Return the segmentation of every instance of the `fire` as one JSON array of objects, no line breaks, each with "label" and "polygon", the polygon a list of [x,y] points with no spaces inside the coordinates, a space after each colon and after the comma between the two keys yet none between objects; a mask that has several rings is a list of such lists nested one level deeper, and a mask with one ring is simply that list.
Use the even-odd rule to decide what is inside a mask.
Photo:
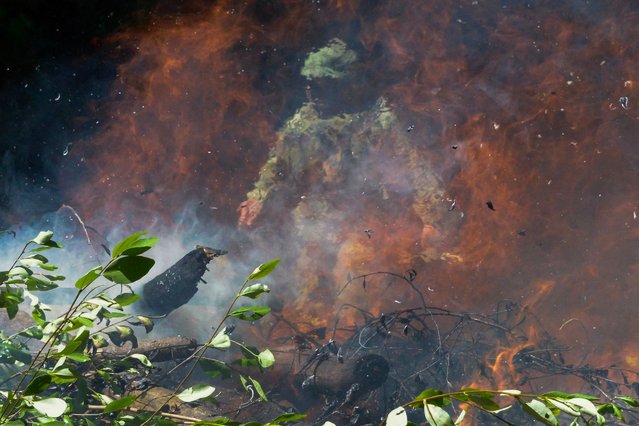
[{"label": "fire", "polygon": [[[409,289],[390,283],[355,283],[337,297],[348,276],[380,270],[400,272],[413,268],[430,304],[488,313],[500,299],[525,304],[567,347],[612,348],[637,339],[633,321],[638,294],[637,223],[637,86],[634,80],[639,58],[631,43],[639,34],[631,19],[615,20],[616,16],[639,18],[632,6],[624,4],[595,11],[586,6],[554,5],[530,10],[468,1],[457,7],[448,2],[416,2],[408,7],[388,1],[374,3],[337,0],[325,2],[249,2],[242,6],[228,0],[197,6],[182,15],[156,13],[145,27],[125,29],[108,40],[119,62],[109,98],[95,106],[101,127],[70,152],[79,169],[61,171],[67,197],[88,223],[132,229],[225,226],[239,229],[247,238],[264,239],[255,246],[283,252],[288,261],[290,310],[314,326],[327,325],[327,313],[356,300],[373,313],[417,301]],[[346,80],[304,80],[299,72],[305,58],[337,37],[358,55]],[[490,367],[500,386],[519,381],[517,363],[544,338],[537,324],[520,341],[496,350]],[[637,349],[625,344],[619,352],[609,351],[599,362],[637,364]],[[560,326],[574,317],[588,332],[564,333]]]}]

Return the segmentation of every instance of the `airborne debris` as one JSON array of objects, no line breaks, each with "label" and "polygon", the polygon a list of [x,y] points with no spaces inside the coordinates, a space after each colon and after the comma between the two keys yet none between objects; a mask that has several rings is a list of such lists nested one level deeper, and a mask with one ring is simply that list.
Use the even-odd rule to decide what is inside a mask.
[{"label": "airborne debris", "polygon": [[451,204],[448,210],[449,211],[453,211],[455,209],[456,205],[456,199],[453,199]]},{"label": "airborne debris", "polygon": [[366,229],[365,228],[364,232],[368,237],[369,239],[373,236],[371,235],[375,232],[371,229]]},{"label": "airborne debris", "polygon": [[63,156],[67,156],[69,153],[70,148],[72,145],[72,143],[68,143],[65,147],[63,152],[62,154]]},{"label": "airborne debris", "polygon": [[193,296],[197,293],[200,280],[207,270],[207,265],[214,259],[227,254],[227,250],[216,249],[197,245],[195,249],[186,254],[183,258],[179,260],[168,269],[145,284],[142,289],[142,298],[140,302],[140,310],[155,315],[166,315],[190,301]]},{"label": "airborne debris", "polygon": [[458,145],[456,144],[455,144],[450,147],[454,150],[458,149]]},{"label": "airborne debris", "polygon": [[408,126],[406,131],[409,132],[410,132],[415,129],[415,125],[413,124],[412,124]]},{"label": "airborne debris", "polygon": [[143,190],[138,193],[142,196],[148,195],[149,194],[153,192],[153,189],[148,188]]},{"label": "airborne debris", "polygon": [[619,102],[622,108],[626,110],[628,109],[629,98],[627,96],[623,96],[619,98]]},{"label": "airborne debris", "polygon": [[526,229],[521,229],[516,233],[521,236],[526,236]]},{"label": "airborne debris", "polygon": [[486,202],[487,207],[491,210],[495,211],[495,209],[492,201],[490,200]]}]

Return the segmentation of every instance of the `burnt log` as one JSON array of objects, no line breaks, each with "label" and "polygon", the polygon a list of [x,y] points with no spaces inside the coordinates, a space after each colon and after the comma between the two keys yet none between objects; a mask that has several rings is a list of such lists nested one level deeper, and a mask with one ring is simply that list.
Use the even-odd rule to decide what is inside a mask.
[{"label": "burnt log", "polygon": [[152,362],[179,361],[183,360],[190,356],[197,347],[197,342],[193,339],[180,336],[173,336],[157,339],[140,341],[136,348],[110,345],[100,349],[94,356],[94,360],[98,361],[103,360],[118,360],[133,354],[143,354]]},{"label": "burnt log", "polygon": [[387,380],[389,369],[389,363],[384,357],[374,354],[367,354],[362,356],[345,360],[341,362],[334,358],[325,359],[318,363],[312,371],[307,373],[299,385],[304,390],[313,391],[318,393],[334,395],[353,401],[362,395],[374,390],[382,385]]},{"label": "burnt log", "polygon": [[197,245],[194,250],[188,253],[171,267],[144,285],[140,302],[140,306],[143,312],[152,315],[165,315],[189,302],[198,290],[198,284],[207,270],[207,266],[210,261],[227,253],[226,251]]}]

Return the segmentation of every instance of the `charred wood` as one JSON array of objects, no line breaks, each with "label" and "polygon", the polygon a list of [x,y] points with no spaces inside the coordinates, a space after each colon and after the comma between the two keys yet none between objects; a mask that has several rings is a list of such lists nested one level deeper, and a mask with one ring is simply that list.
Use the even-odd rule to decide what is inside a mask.
[{"label": "charred wood", "polygon": [[140,302],[143,312],[154,315],[167,315],[172,311],[189,302],[198,290],[198,284],[207,270],[207,266],[210,261],[227,253],[226,251],[197,245],[194,250],[188,253],[171,267],[144,285]]},{"label": "charred wood", "polygon": [[341,361],[331,358],[321,360],[309,374],[301,381],[300,385],[304,390],[313,391],[318,393],[336,395],[344,398],[345,402],[354,401],[360,396],[374,390],[382,385],[387,380],[389,369],[389,363],[384,357],[374,354],[367,354],[362,356]]}]

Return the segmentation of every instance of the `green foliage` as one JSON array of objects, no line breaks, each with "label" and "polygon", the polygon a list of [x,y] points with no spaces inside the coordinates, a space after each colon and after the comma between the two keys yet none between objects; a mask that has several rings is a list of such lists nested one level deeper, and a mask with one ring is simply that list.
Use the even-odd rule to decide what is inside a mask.
[{"label": "green foliage", "polygon": [[[153,247],[159,239],[140,233],[129,236],[115,246],[107,263],[90,269],[75,282],[76,294],[67,311],[57,318],[46,318],[50,308],[39,301],[34,292],[55,290],[65,277],[49,273],[57,268],[40,252],[64,247],[54,241],[52,231],[44,231],[28,242],[8,270],[0,272],[0,308],[4,308],[10,318],[14,318],[25,299],[30,300],[33,325],[11,336],[0,335],[0,363],[17,368],[16,378],[5,382],[7,390],[0,390],[0,423],[21,425],[37,423],[70,425],[73,413],[85,413],[89,404],[101,408],[101,415],[114,416],[113,425],[135,424],[174,425],[170,413],[146,412],[131,408],[138,397],[129,394],[115,398],[93,390],[90,376],[98,377],[116,393],[123,395],[119,377],[123,373],[143,375],[155,366],[144,354],[133,354],[114,361],[92,362],[91,368],[81,367],[91,361],[91,353],[112,344],[120,346],[128,342],[137,347],[137,335],[132,327],[141,326],[148,333],[155,327],[152,319],[143,315],[132,316],[123,309],[134,304],[141,298],[130,286],[145,276],[154,264],[154,260],[140,255]],[[203,357],[205,349],[226,350],[236,343],[243,355],[239,361],[262,370],[275,364],[275,358],[269,349],[260,351],[231,340],[230,333],[223,323],[232,318],[249,321],[257,321],[269,313],[270,308],[262,306],[234,307],[240,298],[256,299],[271,291],[265,284],[248,285],[249,281],[266,277],[278,266],[279,258],[258,266],[244,282],[208,342],[202,346],[187,360],[202,367],[209,376],[231,377],[232,370],[227,363]],[[179,390],[190,375],[190,371],[167,400],[175,396],[188,404],[211,398],[215,388],[203,383]],[[252,378],[239,377],[247,391],[256,398],[266,400],[266,393],[258,381]],[[278,425],[302,419],[304,415],[286,414],[266,424]],[[34,356],[24,339],[38,339],[43,343]],[[212,421],[202,421],[197,424],[238,424],[227,419],[219,418]],[[130,290],[110,297],[109,289]],[[85,423],[92,424],[89,417],[85,417]]]},{"label": "green foliage", "polygon": [[[144,376],[154,365],[144,354],[132,354],[121,359],[99,363],[90,362],[92,353],[111,344],[120,346],[127,342],[137,347],[137,337],[133,327],[143,327],[148,334],[154,327],[153,319],[145,316],[132,316],[123,309],[134,304],[141,298],[130,286],[145,276],[154,264],[153,260],[142,255],[156,244],[157,238],[141,233],[131,235],[116,245],[108,262],[91,269],[75,282],[76,295],[65,313],[53,320],[47,317],[50,308],[39,301],[35,293],[55,290],[65,277],[48,273],[58,268],[40,252],[63,247],[54,241],[52,231],[44,231],[26,243],[12,265],[6,271],[0,271],[0,309],[5,309],[9,318],[14,318],[28,299],[33,324],[9,337],[0,332],[0,366],[10,366],[16,370],[15,379],[5,381],[0,390],[0,423],[10,425],[42,424],[63,425],[72,424],[72,415],[86,413],[89,406],[101,408],[97,415],[101,424],[109,416],[116,425],[140,424],[175,425],[170,413],[144,411],[135,408],[136,396],[126,395],[119,379],[123,372]],[[559,425],[562,418],[569,418],[573,425],[605,425],[608,418],[624,421],[623,410],[639,407],[639,402],[631,397],[617,396],[605,402],[592,395],[550,392],[539,395],[524,393],[518,390],[492,390],[467,388],[453,393],[428,388],[412,400],[390,412],[385,420],[387,426],[413,425],[408,420],[407,410],[420,410],[429,426],[458,426],[463,421],[466,411],[454,406],[461,403],[493,416],[518,406],[532,419],[546,425]],[[275,357],[269,349],[260,350],[231,339],[231,326],[226,325],[227,320],[258,321],[271,312],[267,306],[235,306],[241,298],[256,300],[271,290],[265,284],[251,282],[268,276],[279,265],[280,259],[274,259],[257,267],[245,280],[207,342],[196,350],[185,362],[191,362],[191,368],[164,403],[176,397],[188,404],[213,398],[214,387],[204,384],[198,384],[182,389],[197,364],[210,377],[230,378],[234,372],[232,364],[205,357],[206,351],[228,350],[234,346],[240,349],[241,357],[232,363],[260,372],[274,365]],[[267,393],[258,380],[250,376],[239,375],[239,380],[252,401],[268,401]],[[118,397],[105,395],[92,388],[91,379],[87,373],[108,385]],[[284,414],[263,425],[278,425],[301,420],[305,415]],[[214,419],[197,421],[198,425],[240,425],[227,418],[219,417]],[[26,342],[29,338],[41,341],[40,349],[33,355]],[[109,296],[109,290],[117,288],[122,292],[114,297]],[[454,407],[459,413],[454,421],[451,413]],[[509,398],[511,403],[503,406],[503,397]],[[262,426],[256,421],[244,425]]]},{"label": "green foliage", "polygon": [[206,398],[213,394],[215,388],[208,385],[195,385],[184,390],[176,396],[185,402],[193,402],[201,399]]},{"label": "green foliage", "polygon": [[[57,269],[41,252],[63,246],[53,240],[52,231],[44,231],[28,242],[7,271],[0,271],[0,308],[4,308],[10,318],[14,318],[26,296],[30,299],[33,325],[11,336],[0,335],[0,364],[17,367],[19,372],[15,380],[4,381],[12,388],[0,392],[2,403],[0,422],[25,424],[48,422],[60,417],[72,407],[83,409],[90,398],[87,393],[88,379],[80,373],[79,366],[91,360],[90,353],[109,344],[108,337],[113,344],[120,345],[126,341],[137,343],[133,329],[123,323],[128,322],[132,325],[143,325],[148,332],[152,329],[152,321],[145,317],[139,317],[137,321],[131,321],[131,316],[121,311],[139,299],[139,295],[125,292],[111,299],[106,293],[116,285],[99,283],[101,277],[118,284],[130,284],[144,277],[154,262],[138,255],[153,247],[157,238],[141,238],[142,234],[137,234],[120,243],[107,265],[94,267],[75,282],[76,294],[67,311],[61,316],[52,320],[47,318],[49,307],[40,302],[33,292],[54,290],[65,277],[48,273]],[[107,403],[105,413],[118,412],[132,403],[136,398],[124,397]],[[41,347],[34,356],[24,338],[41,340]],[[145,369],[153,366],[144,355],[132,355]],[[98,366],[96,374],[105,378],[110,378],[109,366]],[[97,323],[119,317],[119,323],[97,329]],[[75,383],[75,389],[60,385]],[[79,398],[82,404],[73,402]]]},{"label": "green foliage", "polygon": [[[385,426],[404,426],[409,425],[406,409],[411,408],[423,407],[425,420],[431,426],[455,426],[460,425],[467,411],[463,410],[454,422],[450,412],[454,401],[465,403],[478,410],[494,416],[497,421],[508,423],[496,414],[509,410],[517,405],[533,420],[549,426],[559,426],[561,417],[570,418],[570,425],[605,425],[607,421],[604,415],[609,415],[618,420],[624,421],[622,410],[639,406],[639,402],[633,398],[625,396],[614,397],[613,401],[603,402],[596,396],[580,394],[571,394],[553,391],[539,395],[535,394],[527,394],[517,390],[497,390],[468,388],[455,392],[445,393],[439,390],[429,389],[423,391],[411,401],[391,411],[386,417]],[[509,397],[513,403],[506,405],[499,404],[494,397],[499,397]],[[623,406],[614,401],[623,402]]]}]

